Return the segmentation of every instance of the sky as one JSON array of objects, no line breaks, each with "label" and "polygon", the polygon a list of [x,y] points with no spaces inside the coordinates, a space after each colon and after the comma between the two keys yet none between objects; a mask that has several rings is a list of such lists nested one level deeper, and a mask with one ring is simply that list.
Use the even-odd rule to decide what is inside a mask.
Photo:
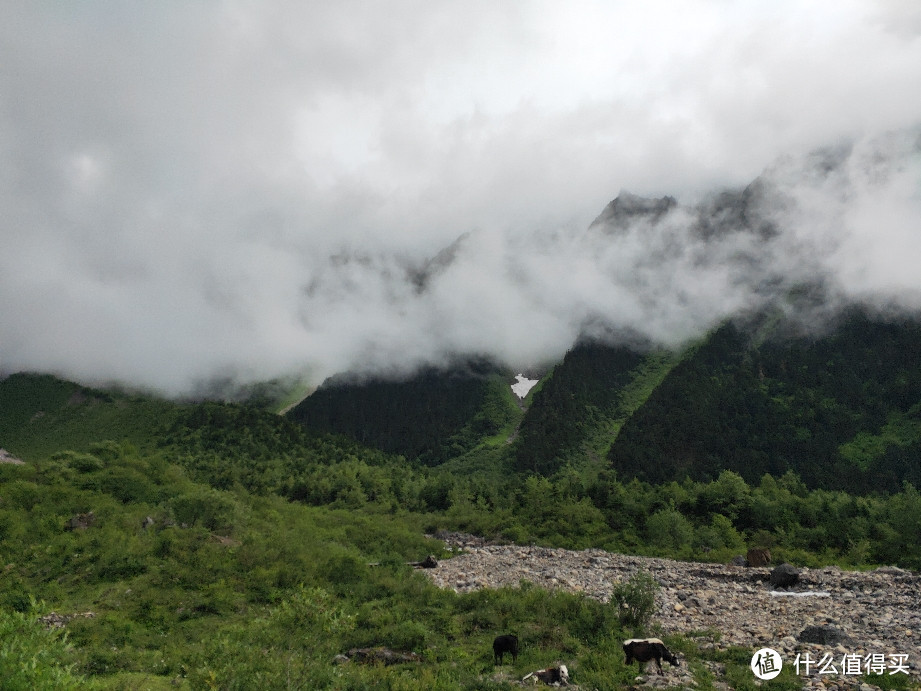
[{"label": "sky", "polygon": [[[0,372],[47,370],[87,383],[121,382],[181,395],[223,376],[249,381],[296,373],[316,383],[337,372],[361,371],[392,375],[470,354],[487,355],[512,368],[528,368],[561,356],[585,330],[637,334],[656,343],[676,345],[764,298],[765,285],[792,285],[820,273],[836,295],[913,311],[921,304],[921,176],[916,131],[921,119],[921,5],[910,0],[555,2],[339,1],[62,2],[17,0],[4,4],[0,55]],[[705,243],[693,234],[696,209],[719,190],[743,188],[758,177],[767,182],[776,239],[761,243],[744,233]],[[638,223],[619,234],[588,226],[623,191],[650,197],[673,196],[678,205],[661,224]],[[833,172],[817,172],[813,152],[825,146],[843,152]]]}]

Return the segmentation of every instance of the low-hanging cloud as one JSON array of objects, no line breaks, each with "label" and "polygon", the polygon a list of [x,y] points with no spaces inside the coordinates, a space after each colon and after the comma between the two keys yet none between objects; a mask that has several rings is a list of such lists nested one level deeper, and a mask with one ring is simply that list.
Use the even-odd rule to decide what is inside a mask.
[{"label": "low-hanging cloud", "polygon": [[[47,369],[86,381],[120,380],[179,394],[207,378],[229,374],[249,380],[303,371],[316,380],[342,370],[399,372],[466,354],[487,355],[517,367],[559,357],[581,333],[629,333],[653,343],[678,344],[730,315],[778,300],[792,310],[791,289],[819,280],[830,307],[852,300],[892,309],[917,309],[921,303],[918,129],[921,108],[921,28],[917,13],[897,3],[730,3],[700,0],[692,3],[538,3],[525,6],[484,3],[310,4],[281,2],[135,6],[20,3],[7,11],[0,51],[0,370]],[[621,188],[649,197],[676,196],[662,214],[637,213],[591,226],[591,221]]]}]

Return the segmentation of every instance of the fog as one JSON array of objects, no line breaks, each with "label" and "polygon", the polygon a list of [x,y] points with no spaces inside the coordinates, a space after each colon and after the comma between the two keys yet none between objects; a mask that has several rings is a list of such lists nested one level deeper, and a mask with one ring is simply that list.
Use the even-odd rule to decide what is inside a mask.
[{"label": "fog", "polygon": [[[518,369],[560,357],[582,333],[678,345],[731,315],[772,303],[808,321],[854,300],[886,311],[916,311],[921,304],[921,153],[921,12],[911,3],[867,1],[743,3],[726,0],[633,3],[355,2],[44,3],[7,3],[0,45],[0,372],[47,370],[88,383],[117,381],[181,395],[218,376],[250,381],[296,373],[315,383],[339,371],[399,373],[466,355],[487,356]],[[664,214],[633,213],[591,224],[622,191],[653,199],[673,197]],[[822,293],[821,305],[797,303],[797,288],[806,283]]]}]

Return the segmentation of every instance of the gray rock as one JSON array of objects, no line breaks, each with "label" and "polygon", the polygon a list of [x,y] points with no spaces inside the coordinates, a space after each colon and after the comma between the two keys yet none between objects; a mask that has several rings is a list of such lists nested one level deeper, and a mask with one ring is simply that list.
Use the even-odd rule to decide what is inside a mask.
[{"label": "gray rock", "polygon": [[795,585],[799,580],[799,570],[795,567],[788,563],[784,563],[772,570],[770,574],[770,583],[773,587],[777,588],[781,587],[786,588]]},{"label": "gray rock", "polygon": [[820,626],[810,626],[805,629],[797,636],[797,640],[804,643],[811,643],[823,645],[832,645],[840,643],[847,638],[841,630],[831,625],[822,625]]},{"label": "gray rock", "polygon": [[96,520],[95,513],[92,511],[86,513],[76,514],[65,523],[64,529],[68,531],[75,531],[84,530],[94,525]]}]

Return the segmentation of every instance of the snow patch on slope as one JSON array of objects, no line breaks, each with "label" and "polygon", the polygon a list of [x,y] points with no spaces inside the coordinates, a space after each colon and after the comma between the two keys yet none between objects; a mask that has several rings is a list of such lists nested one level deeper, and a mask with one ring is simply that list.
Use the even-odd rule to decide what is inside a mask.
[{"label": "snow patch on slope", "polygon": [[511,388],[518,398],[523,399],[534,386],[538,383],[539,379],[529,379],[520,373],[516,375],[516,383],[512,384]]}]

